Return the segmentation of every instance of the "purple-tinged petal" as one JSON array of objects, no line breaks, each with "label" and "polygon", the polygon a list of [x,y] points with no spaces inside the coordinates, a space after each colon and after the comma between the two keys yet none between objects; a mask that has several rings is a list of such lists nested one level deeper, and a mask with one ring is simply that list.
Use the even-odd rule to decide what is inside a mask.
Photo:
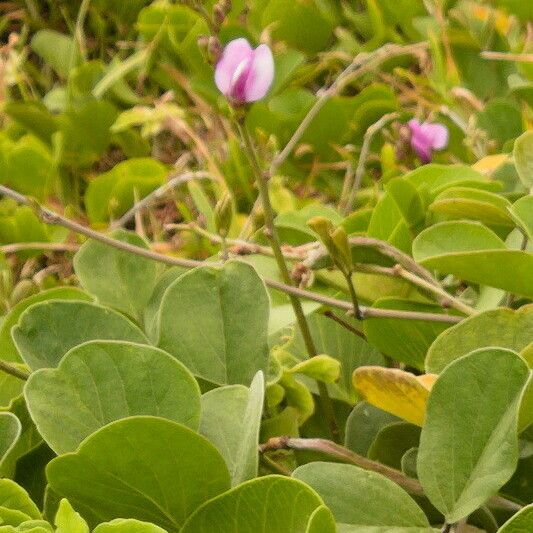
[{"label": "purple-tinged petal", "polygon": [[413,149],[421,160],[422,162],[427,163],[431,161],[432,155],[432,149],[431,144],[424,135],[420,134],[416,134],[411,136],[411,145]]},{"label": "purple-tinged petal", "polygon": [[246,60],[252,58],[253,54],[253,50],[247,40],[243,38],[239,38],[231,41],[225,47],[221,57],[216,66],[215,73],[215,82],[218,88],[226,97],[229,93],[235,72],[241,63]]},{"label": "purple-tinged petal", "polygon": [[274,76],[274,62],[271,50],[267,45],[262,44],[253,51],[253,57],[245,84],[245,101],[252,102],[261,99],[266,95],[272,84]]},{"label": "purple-tinged petal", "polygon": [[227,93],[227,97],[234,102],[238,103],[242,103],[246,102],[246,85],[249,75],[252,63],[252,58],[250,57],[242,61],[237,67],[234,73],[231,81],[229,90]]},{"label": "purple-tinged petal", "polygon": [[427,137],[431,140],[432,148],[436,150],[441,150],[447,147],[448,141],[448,131],[447,127],[441,124],[437,123],[428,123],[423,125],[425,128],[425,133]]}]

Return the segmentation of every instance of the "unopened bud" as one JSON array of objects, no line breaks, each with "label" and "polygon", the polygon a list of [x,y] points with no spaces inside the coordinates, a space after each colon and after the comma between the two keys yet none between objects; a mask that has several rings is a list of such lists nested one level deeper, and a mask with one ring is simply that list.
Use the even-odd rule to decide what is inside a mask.
[{"label": "unopened bud", "polygon": [[343,227],[339,226],[331,233],[331,237],[336,249],[336,262],[341,266],[344,271],[351,272],[353,269],[353,265],[350,245],[348,239],[347,233]]},{"label": "unopened bud", "polygon": [[221,237],[225,237],[228,235],[231,225],[233,217],[233,205],[231,196],[229,193],[225,193],[216,204],[214,211],[215,225],[217,232]]},{"label": "unopened bud", "polygon": [[215,65],[218,61],[222,53],[222,47],[218,38],[214,36],[205,36],[203,35],[198,37],[197,42],[199,48],[202,53],[208,62]]},{"label": "unopened bud", "polygon": [[213,18],[216,25],[218,26],[222,25],[227,15],[231,10],[232,5],[230,0],[220,0],[213,6]]}]

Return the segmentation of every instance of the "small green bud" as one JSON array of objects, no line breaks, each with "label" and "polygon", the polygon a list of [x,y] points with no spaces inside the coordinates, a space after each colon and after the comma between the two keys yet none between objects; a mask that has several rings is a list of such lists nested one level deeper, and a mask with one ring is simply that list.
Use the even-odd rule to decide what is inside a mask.
[{"label": "small green bud", "polygon": [[331,234],[331,238],[335,246],[336,250],[336,259],[338,263],[343,265],[345,271],[350,272],[353,270],[353,265],[350,245],[349,243],[347,234],[345,230],[342,226],[338,226]]},{"label": "small green bud", "polygon": [[232,223],[233,215],[233,207],[232,198],[230,194],[226,192],[223,195],[217,203],[214,210],[215,226],[218,234],[222,237],[226,237],[228,234]]}]

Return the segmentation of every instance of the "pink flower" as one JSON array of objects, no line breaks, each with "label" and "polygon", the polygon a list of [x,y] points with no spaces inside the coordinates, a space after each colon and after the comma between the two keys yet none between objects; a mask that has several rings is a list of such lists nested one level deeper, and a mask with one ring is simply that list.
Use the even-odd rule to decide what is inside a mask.
[{"label": "pink flower", "polygon": [[411,133],[411,146],[421,160],[425,163],[431,162],[433,150],[441,150],[447,147],[448,141],[448,130],[445,125],[438,123],[430,123],[426,122],[422,123],[415,119],[411,119],[408,123]]},{"label": "pink flower", "polygon": [[221,57],[216,66],[215,73],[215,81],[219,90],[234,104],[241,104],[258,100],[264,97],[268,91],[272,83],[274,75],[274,63],[272,53],[269,47],[263,43],[254,50],[245,38],[240,38],[230,41],[224,49]]}]

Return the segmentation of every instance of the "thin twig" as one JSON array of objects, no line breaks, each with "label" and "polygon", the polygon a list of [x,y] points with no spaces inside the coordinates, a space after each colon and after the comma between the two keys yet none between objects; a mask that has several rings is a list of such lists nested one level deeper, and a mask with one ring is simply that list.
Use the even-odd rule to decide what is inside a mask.
[{"label": "thin twig", "polygon": [[400,115],[398,112],[394,112],[382,116],[382,117],[368,128],[365,133],[352,185],[349,189],[349,194],[343,203],[343,207],[341,210],[344,214],[348,214],[353,206],[357,192],[361,185],[364,173],[367,158],[371,143],[375,134],[381,130],[390,122],[397,119]]},{"label": "thin twig", "polygon": [[[326,439],[316,438],[294,438],[286,436],[272,437],[266,443],[259,445],[259,450],[261,454],[271,451],[287,449],[319,452],[330,456],[363,469],[373,471],[385,476],[412,494],[423,496],[424,494],[423,489],[418,480],[408,477],[402,472],[390,467],[362,456],[346,448]],[[498,496],[491,497],[488,503],[501,508],[515,512],[520,510],[522,506],[505,498]]]},{"label": "thin twig", "polygon": [[452,307],[465,314],[470,315],[478,313],[475,309],[469,306],[443,289],[410,272],[398,264],[393,267],[383,267],[378,265],[362,264],[356,264],[356,270],[360,272],[380,274],[395,277],[399,277],[409,282],[435,297],[438,303],[443,307]]},{"label": "thin twig", "polygon": [[524,62],[533,63],[533,53],[509,53],[493,51],[484,51],[479,54],[485,59],[517,62]]},{"label": "thin twig", "polygon": [[366,336],[362,332],[358,330],[349,323],[338,316],[330,310],[326,310],[323,314],[325,316],[336,322],[349,331],[354,334],[366,340]]},{"label": "thin twig", "polygon": [[28,379],[30,374],[26,371],[20,368],[13,364],[3,360],[0,360],[0,370],[6,373],[24,381]]},{"label": "thin twig", "polygon": [[[212,262],[207,263],[202,261],[165,255],[112,238],[79,224],[33,202],[23,195],[14,191],[6,186],[0,185],[0,194],[10,198],[23,205],[32,206],[45,224],[58,225],[112,247],[171,266],[180,266],[186,268],[193,268],[201,266],[220,266],[220,263]],[[381,309],[361,306],[361,311],[363,318],[394,318],[412,320],[422,320],[454,324],[462,321],[461,317],[443,314]],[[267,278],[263,278],[265,285],[276,290],[320,303],[324,305],[350,311],[354,308],[350,302],[333,298]]]},{"label": "thin twig", "polygon": [[57,252],[75,252],[79,249],[79,245],[75,243],[53,243],[41,242],[43,243],[35,242],[19,242],[0,246],[0,253],[9,254],[30,250],[37,250]]},{"label": "thin twig", "polygon": [[130,221],[134,217],[137,212],[146,208],[154,202],[164,197],[168,192],[173,190],[180,185],[189,181],[199,179],[214,179],[212,175],[208,172],[202,171],[187,171],[189,172],[184,172],[172,178],[167,182],[146,196],[129,209],[121,218],[113,222],[112,227],[115,228],[122,227]]}]

